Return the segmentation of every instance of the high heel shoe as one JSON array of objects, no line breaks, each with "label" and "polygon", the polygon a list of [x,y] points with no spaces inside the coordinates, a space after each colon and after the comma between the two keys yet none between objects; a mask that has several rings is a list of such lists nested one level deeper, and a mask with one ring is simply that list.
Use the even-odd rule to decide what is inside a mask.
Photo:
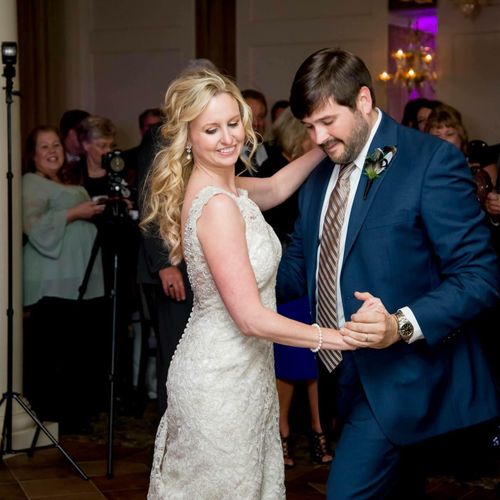
[{"label": "high heel shoe", "polygon": [[281,435],[280,435],[282,447],[283,456],[284,464],[286,469],[290,469],[294,467],[295,465],[291,449],[291,443],[290,436],[285,437]]},{"label": "high heel shoe", "polygon": [[311,457],[313,461],[319,464],[326,465],[331,463],[333,459],[332,454],[328,450],[327,442],[325,434],[312,431],[310,437],[311,453]]}]

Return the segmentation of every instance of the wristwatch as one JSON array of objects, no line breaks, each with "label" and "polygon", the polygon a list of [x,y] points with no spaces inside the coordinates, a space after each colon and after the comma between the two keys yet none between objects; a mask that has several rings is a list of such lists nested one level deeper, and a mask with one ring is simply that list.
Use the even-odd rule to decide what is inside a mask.
[{"label": "wristwatch", "polygon": [[412,337],[414,332],[414,328],[411,322],[407,318],[401,310],[397,310],[394,316],[396,318],[398,327],[398,333],[401,338],[404,342],[409,343]]}]

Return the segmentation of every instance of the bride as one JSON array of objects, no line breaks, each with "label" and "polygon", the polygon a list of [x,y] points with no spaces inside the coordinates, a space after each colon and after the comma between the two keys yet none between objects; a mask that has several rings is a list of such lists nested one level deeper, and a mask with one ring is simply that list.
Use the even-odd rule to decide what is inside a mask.
[{"label": "bride", "polygon": [[168,119],[162,130],[165,147],[157,156],[148,183],[149,187],[145,201],[147,208],[143,226],[156,225],[169,250],[171,263],[179,263],[184,256],[194,294],[193,310],[170,366],[167,383],[169,405],[158,427],[148,499],[285,499],[284,470],[278,425],[278,407],[274,371],[272,342],[314,349],[352,349],[337,330],[303,324],[275,313],[275,277],[281,254],[281,244],[260,213],[280,203],[296,190],[324,155],[316,148],[267,179],[235,177],[235,163],[244,145],[249,143],[255,151],[256,139],[251,127],[251,113],[235,84],[216,72],[203,70],[183,75],[173,82],[166,93],[164,111]]}]

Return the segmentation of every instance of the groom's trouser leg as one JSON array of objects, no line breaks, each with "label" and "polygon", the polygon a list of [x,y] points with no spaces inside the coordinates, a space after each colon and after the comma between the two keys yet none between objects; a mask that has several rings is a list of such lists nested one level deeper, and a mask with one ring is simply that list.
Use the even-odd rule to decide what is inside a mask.
[{"label": "groom's trouser leg", "polygon": [[401,456],[400,449],[389,441],[383,433],[372,413],[361,386],[359,386],[351,397],[349,407],[339,441],[335,450],[335,457],[331,468],[327,486],[327,500],[381,500],[386,498],[394,487],[399,473],[399,467]]}]

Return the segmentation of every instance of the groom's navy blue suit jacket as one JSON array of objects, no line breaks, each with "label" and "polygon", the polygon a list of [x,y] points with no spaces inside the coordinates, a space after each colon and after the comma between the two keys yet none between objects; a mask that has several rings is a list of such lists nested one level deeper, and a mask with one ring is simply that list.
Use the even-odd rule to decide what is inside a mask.
[{"label": "groom's navy blue suit jacket", "polygon": [[[475,316],[498,301],[499,277],[496,256],[489,244],[489,232],[475,194],[472,176],[462,154],[452,145],[426,134],[401,126],[384,114],[368,153],[377,147],[396,146],[397,152],[385,171],[373,183],[366,200],[363,196],[367,177],[361,177],[349,219],[340,282],[345,317],[349,318],[362,304],[352,295],[356,291],[367,291],[380,298],[390,313],[409,305],[426,337],[411,344],[399,342],[386,349],[358,349],[351,355],[373,413],[387,437],[396,444],[407,444],[495,417],[499,412],[496,390],[473,329]],[[278,275],[278,299],[286,300],[308,293],[313,318],[316,311],[315,295],[320,216],[326,190],[334,165],[327,157],[313,172],[302,188],[299,197],[300,214],[296,224],[294,238],[282,260]]]}]

